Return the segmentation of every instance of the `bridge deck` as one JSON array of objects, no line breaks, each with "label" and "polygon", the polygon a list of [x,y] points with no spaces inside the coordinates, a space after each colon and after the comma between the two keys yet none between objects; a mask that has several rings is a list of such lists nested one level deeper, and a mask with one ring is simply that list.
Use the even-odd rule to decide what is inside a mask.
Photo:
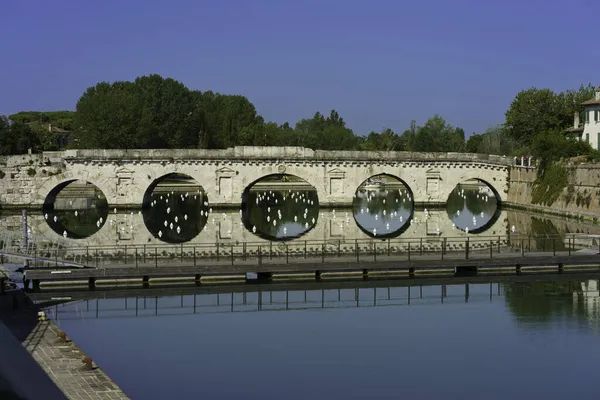
[{"label": "bridge deck", "polygon": [[487,269],[515,269],[521,267],[570,266],[600,266],[600,255],[595,252],[583,252],[568,254],[568,252],[542,252],[522,254],[502,253],[490,257],[478,252],[466,258],[464,253],[458,254],[446,254],[442,260],[439,254],[427,254],[411,259],[405,255],[381,256],[358,260],[354,257],[342,256],[334,258],[314,257],[303,259],[274,259],[232,260],[199,262],[195,264],[187,262],[155,263],[140,263],[136,265],[108,264],[101,268],[69,269],[46,268],[26,270],[24,278],[35,283],[54,281],[81,281],[88,280],[92,286],[96,280],[140,279],[147,280],[154,278],[191,278],[237,276],[252,273],[264,274],[265,278],[274,275],[293,275],[314,274],[317,279],[324,273],[343,273],[406,272],[451,270],[465,268],[482,270]]}]

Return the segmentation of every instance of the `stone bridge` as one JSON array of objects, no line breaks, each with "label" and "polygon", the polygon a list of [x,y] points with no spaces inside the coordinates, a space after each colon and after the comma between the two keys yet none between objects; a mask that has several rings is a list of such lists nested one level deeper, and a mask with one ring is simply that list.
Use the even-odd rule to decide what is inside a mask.
[{"label": "stone bridge", "polygon": [[72,181],[81,180],[93,183],[104,193],[111,207],[138,207],[144,202],[145,194],[167,175],[174,173],[188,175],[204,188],[212,207],[241,205],[243,191],[264,177],[277,174],[289,174],[304,179],[316,189],[320,204],[324,206],[349,206],[357,188],[370,177],[385,174],[399,178],[411,190],[414,203],[424,205],[443,204],[457,184],[474,179],[485,183],[492,188],[501,202],[507,200],[509,171],[512,160],[506,157],[479,154],[339,151],[324,151],[298,147],[236,147],[223,150],[70,150],[59,152],[47,152],[37,155],[10,156],[0,159],[0,175],[3,179],[0,189],[0,203],[7,207],[42,206],[48,197]]},{"label": "stone bridge", "polygon": [[[129,214],[111,214],[107,217],[109,222],[104,224],[99,231],[87,238],[78,240],[70,239],[63,240],[62,236],[51,229],[41,214],[29,214],[28,223],[33,235],[50,242],[59,241],[67,246],[81,246],[83,252],[87,245],[93,247],[106,246],[106,252],[121,251],[127,246],[147,246],[148,253],[152,255],[156,245],[164,248],[166,244],[152,234],[144,224],[143,216],[137,213]],[[424,211],[415,210],[412,224],[398,237],[391,241],[402,247],[399,243],[413,241],[413,246],[422,239],[428,248],[439,248],[444,237],[449,240],[449,250],[464,248],[464,242],[468,236],[471,241],[471,248],[486,247],[491,239],[495,243],[507,244],[509,235],[507,211],[501,211],[477,234],[468,234],[454,227],[445,210],[429,211],[426,219]],[[245,228],[237,211],[230,210],[223,212],[214,212],[201,232],[184,245],[188,248],[196,245],[198,253],[207,255],[216,253],[216,244],[222,247],[221,254],[226,254],[231,246],[239,246],[243,243],[248,243],[255,248],[260,245],[264,248],[284,248],[281,242],[270,242]],[[305,247],[305,241],[309,243],[309,250],[318,250],[323,242],[329,242],[334,246],[341,241],[350,252],[356,240],[361,241],[360,247],[368,251],[372,237],[359,228],[349,209],[347,216],[344,209],[336,212],[327,211],[320,214],[314,227],[300,237],[284,242],[296,252]],[[173,253],[179,252],[180,244],[172,244]],[[19,225],[20,217],[15,215],[15,224]]]}]

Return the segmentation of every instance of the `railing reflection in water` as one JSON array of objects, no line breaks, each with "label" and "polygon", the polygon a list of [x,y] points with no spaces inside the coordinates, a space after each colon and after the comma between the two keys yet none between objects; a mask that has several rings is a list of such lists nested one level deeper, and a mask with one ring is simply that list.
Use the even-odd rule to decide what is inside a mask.
[{"label": "railing reflection in water", "polygon": [[176,315],[217,313],[273,311],[310,310],[341,308],[395,306],[408,305],[478,301],[484,300],[491,301],[495,297],[502,297],[504,292],[503,286],[497,283],[469,284],[421,286],[358,288],[307,290],[263,291],[232,293],[202,294],[190,294],[175,296],[158,297],[138,296],[129,298],[88,300],[49,307],[46,311],[49,316],[58,321],[68,319],[150,317]]}]

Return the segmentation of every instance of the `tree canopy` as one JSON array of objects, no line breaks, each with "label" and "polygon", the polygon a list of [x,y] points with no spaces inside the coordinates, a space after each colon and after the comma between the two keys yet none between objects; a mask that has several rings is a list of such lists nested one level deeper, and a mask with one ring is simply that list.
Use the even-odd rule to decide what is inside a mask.
[{"label": "tree canopy", "polygon": [[378,132],[373,131],[364,136],[353,132],[335,109],[325,114],[319,112],[294,124],[265,121],[248,98],[242,96],[192,90],[176,80],[155,75],[137,77],[134,81],[101,82],[86,89],[77,102],[75,111],[61,111],[47,112],[25,111],[3,118],[0,124],[0,154],[6,154],[57,149],[56,131],[72,131],[71,148],[225,148],[243,145],[270,146],[302,146],[315,149],[336,150],[471,152],[506,155],[530,153],[545,159],[552,160],[577,154],[588,154],[591,150],[586,144],[568,140],[562,132],[572,123],[573,113],[581,111],[581,102],[592,97],[594,88],[590,85],[559,93],[546,89],[528,89],[517,94],[506,112],[505,124],[492,127],[482,134],[472,134],[466,141],[464,129],[448,124],[442,116],[436,114],[420,126],[415,120],[400,134],[387,127]]}]

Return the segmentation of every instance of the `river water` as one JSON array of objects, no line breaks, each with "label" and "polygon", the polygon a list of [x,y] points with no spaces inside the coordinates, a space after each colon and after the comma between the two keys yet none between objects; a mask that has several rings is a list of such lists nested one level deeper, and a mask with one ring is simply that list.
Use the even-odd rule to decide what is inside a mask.
[{"label": "river water", "polygon": [[532,399],[597,398],[597,388],[592,378],[600,355],[598,280],[567,280],[557,277],[547,282],[504,282],[469,284],[406,286],[392,282],[382,282],[378,288],[359,287],[360,282],[305,290],[301,286],[288,290],[263,288],[261,292],[211,294],[209,288],[198,294],[177,295],[177,290],[150,297],[121,295],[113,299],[88,300],[49,308],[47,312],[74,341],[133,399],[226,399],[237,398],[260,399],[402,398],[419,399]]},{"label": "river water", "polygon": [[[552,276],[533,278],[525,275],[514,280],[470,283],[431,281],[407,288],[406,281],[327,283],[288,287],[268,286],[242,293],[237,289],[187,288],[126,292],[93,292],[90,300],[69,302],[46,310],[65,332],[134,399],[228,399],[233,398],[264,399],[399,398],[422,399],[529,399],[598,398],[592,377],[600,355],[600,339],[598,335],[598,277]],[[429,210],[412,206],[412,194],[399,182],[377,181],[358,188],[351,209],[322,209],[315,191],[288,181],[289,188],[257,187],[245,193],[241,209],[214,210],[201,187],[165,187],[148,194],[141,210],[109,210],[100,196],[83,201],[64,198],[57,207],[28,213],[28,230],[33,239],[68,245],[141,245],[189,243],[200,246],[258,241],[285,242],[338,239],[452,237],[458,236],[507,238],[511,235],[532,235],[528,247],[542,247],[539,236],[566,237],[575,233],[600,233],[598,226],[570,220],[499,208],[493,190],[473,183],[457,187],[443,208]],[[21,235],[22,215],[0,215],[1,235]]]}]

